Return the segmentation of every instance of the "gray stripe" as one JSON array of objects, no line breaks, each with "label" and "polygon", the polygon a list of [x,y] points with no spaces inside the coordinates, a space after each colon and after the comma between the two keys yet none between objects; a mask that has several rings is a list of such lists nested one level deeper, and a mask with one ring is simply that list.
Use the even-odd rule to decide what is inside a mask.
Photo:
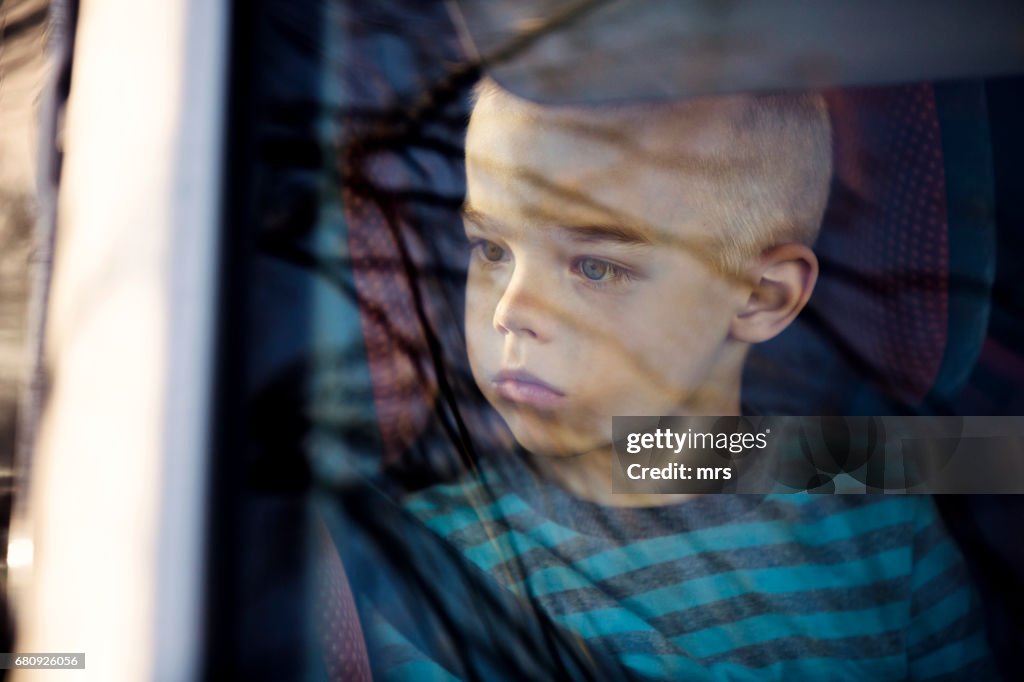
[{"label": "gray stripe", "polygon": [[[810,565],[826,566],[843,562],[863,560],[893,548],[905,547],[910,524],[902,524],[896,528],[879,529],[852,538],[841,540],[821,546],[810,547],[796,543],[787,543],[703,553],[622,573],[593,586],[546,595],[543,602],[544,606],[556,615],[600,608],[610,600],[616,603],[651,590],[678,584],[681,594],[685,593],[685,582],[729,571]],[[531,573],[538,569],[529,565]]]},{"label": "gray stripe", "polygon": [[[750,593],[696,607],[686,608],[684,600],[680,600],[680,610],[645,621],[662,636],[670,638],[693,633],[710,627],[725,626],[742,619],[768,614],[797,615],[844,611],[876,607],[900,601],[906,593],[909,581],[905,578],[881,582],[860,588],[840,588],[828,590],[812,590],[782,595],[769,595]],[[542,609],[552,610],[565,606],[549,594],[538,599]],[[594,599],[603,599],[606,605],[613,606],[618,602],[608,595],[590,595],[592,607]],[[578,603],[569,605],[565,610],[585,611],[590,609]]]},{"label": "gray stripe", "polygon": [[589,638],[585,640],[586,647],[598,650],[613,651],[619,654],[640,654],[685,656],[693,658],[686,650],[661,636],[653,631],[631,631],[628,632]]},{"label": "gray stripe", "polygon": [[706,667],[724,662],[740,664],[750,668],[760,668],[780,661],[813,658],[834,658],[845,662],[899,655],[903,653],[903,630],[893,630],[877,635],[852,637],[837,639],[815,639],[804,636],[783,637],[701,658],[691,656],[682,648],[667,642],[660,643],[648,638],[619,635],[610,635],[591,638],[585,641],[588,647],[640,654],[688,656]]},{"label": "gray stripe", "polygon": [[568,564],[609,549],[608,545],[597,540],[593,536],[580,535],[553,547],[539,547],[524,552],[518,557],[513,557],[493,568],[492,573],[500,570],[507,564],[521,564],[528,567],[531,574],[546,568],[566,568]]},{"label": "gray stripe", "polygon": [[909,587],[909,578],[899,578],[894,580],[880,581],[864,587],[813,590],[773,595],[750,593],[692,608],[685,608],[685,602],[681,603],[684,608],[651,620],[651,625],[668,637],[687,635],[708,628],[728,625],[739,620],[762,615],[804,615],[865,609],[878,607],[902,601]]},{"label": "gray stripe", "polygon": [[[806,557],[814,557],[818,563],[833,563],[860,558],[863,554],[863,542],[880,542],[887,548],[909,545],[909,533],[912,526],[910,520],[905,524],[899,524],[861,535],[849,541],[837,541],[835,548],[830,550],[825,547],[808,547],[790,542],[791,551],[783,553],[793,559],[782,563],[801,564],[814,560]],[[526,552],[519,558],[509,558],[512,563],[528,566],[531,573],[545,568],[562,567],[616,547],[624,549],[630,545],[611,545],[610,541],[593,535],[580,535],[579,539],[573,539],[549,550],[539,549]],[[859,500],[867,500],[863,507],[882,501],[874,496],[824,496],[821,504],[809,504],[806,509],[787,504],[769,502],[758,508],[756,521],[781,521],[791,523],[804,523],[820,521],[821,515],[834,513],[849,506],[844,504],[841,509],[830,503],[837,497],[855,497]],[[670,584],[678,580],[678,569],[670,568],[667,573],[648,576],[645,572],[658,569],[663,563],[623,575],[626,581],[644,580],[655,586]],[[684,520],[675,524],[675,532],[660,535],[676,534],[680,536],[680,542],[686,542],[685,532],[692,529]],[[742,556],[732,561],[733,568],[755,568],[777,564],[756,563],[744,564]],[[856,543],[840,558],[829,560],[826,555],[832,551],[843,552],[842,542]],[[760,551],[775,552],[788,545],[778,544],[763,547]],[[720,551],[727,562],[731,559],[725,552],[739,552],[739,550]],[[622,538],[632,542],[637,537],[623,533]],[[617,589],[614,580],[608,581],[612,589]],[[644,537],[651,537],[652,533],[645,533]],[[502,569],[499,564],[493,571]],[[700,577],[707,572],[692,577]],[[634,589],[627,594],[639,591]]]},{"label": "gray stripe", "polygon": [[511,557],[505,562],[494,567],[491,572],[497,572],[509,564],[521,564],[527,567],[530,574],[549,568],[559,568],[565,570],[571,570],[568,566],[576,561],[608,550],[609,546],[590,536],[580,535],[553,547],[538,547],[522,553],[519,557]]},{"label": "gray stripe", "polygon": [[965,565],[958,561],[913,593],[911,600],[911,615],[915,616],[938,603],[948,596],[965,589],[970,584]]},{"label": "gray stripe", "polygon": [[834,658],[849,661],[884,657],[903,654],[903,630],[899,629],[873,635],[828,639],[816,639],[804,636],[789,636],[734,649],[701,659],[701,664],[710,665],[721,662],[732,662],[755,668],[767,666],[780,661],[809,658]]},{"label": "gray stripe", "polygon": [[967,613],[948,625],[930,634],[923,640],[908,648],[907,655],[910,660],[920,659],[946,647],[956,647],[960,645],[961,641],[983,630],[983,617],[980,609],[971,609]]}]

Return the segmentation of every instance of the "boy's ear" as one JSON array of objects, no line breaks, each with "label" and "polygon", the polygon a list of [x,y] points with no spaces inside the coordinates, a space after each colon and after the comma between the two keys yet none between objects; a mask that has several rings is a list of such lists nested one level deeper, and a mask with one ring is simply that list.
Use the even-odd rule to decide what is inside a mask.
[{"label": "boy's ear", "polygon": [[817,258],[809,247],[798,243],[791,243],[775,247],[763,253],[752,273],[753,287],[746,303],[732,320],[730,331],[733,338],[748,343],[758,343],[773,338],[787,327],[805,306],[815,286],[819,269]]}]

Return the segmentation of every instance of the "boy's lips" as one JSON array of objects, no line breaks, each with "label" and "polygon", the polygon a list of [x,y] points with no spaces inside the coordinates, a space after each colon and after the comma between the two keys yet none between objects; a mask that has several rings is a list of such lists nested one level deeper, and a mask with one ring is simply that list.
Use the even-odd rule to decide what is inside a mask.
[{"label": "boy's lips", "polygon": [[519,370],[503,370],[494,376],[492,383],[499,396],[506,400],[539,408],[552,408],[561,405],[565,400],[565,394],[542,380],[527,372]]}]

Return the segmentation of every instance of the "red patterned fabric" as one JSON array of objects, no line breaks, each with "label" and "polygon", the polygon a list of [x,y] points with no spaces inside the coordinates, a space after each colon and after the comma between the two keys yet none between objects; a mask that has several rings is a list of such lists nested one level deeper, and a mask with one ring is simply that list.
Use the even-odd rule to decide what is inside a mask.
[{"label": "red patterned fabric", "polygon": [[324,660],[329,680],[341,682],[369,682],[372,678],[365,642],[354,600],[348,580],[333,542],[326,528],[320,523],[317,532],[318,559],[317,566],[317,587],[318,622],[321,632]]},{"label": "red patterned fabric", "polygon": [[[366,351],[373,387],[375,408],[382,441],[382,462],[385,466],[396,461],[424,428],[430,415],[437,386],[435,371],[422,327],[415,311],[412,282],[403,264],[403,254],[398,240],[403,228],[396,215],[387,216],[378,201],[346,186],[343,194],[346,221],[349,227],[349,245]],[[403,175],[396,159],[384,157],[370,167],[358,169],[360,180],[383,187],[399,186]],[[401,246],[409,249],[408,241]]]},{"label": "red patterned fabric", "polygon": [[949,250],[945,182],[938,116],[932,85],[918,85],[837,92],[827,95],[834,124],[836,178],[862,200],[858,216],[838,216],[830,209],[820,247],[823,259],[850,269],[861,278],[830,277],[826,268],[811,303],[826,316],[862,360],[875,370],[886,393],[912,405],[921,401],[933,385],[944,357],[948,324]]}]

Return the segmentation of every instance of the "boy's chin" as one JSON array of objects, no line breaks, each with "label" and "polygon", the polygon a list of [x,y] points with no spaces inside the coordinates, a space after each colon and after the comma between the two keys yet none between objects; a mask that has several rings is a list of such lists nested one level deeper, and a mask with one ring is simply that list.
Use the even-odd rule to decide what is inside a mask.
[{"label": "boy's chin", "polygon": [[566,429],[556,428],[546,428],[542,426],[510,423],[509,427],[519,445],[534,455],[544,457],[575,457],[592,451],[606,445],[609,441],[594,434],[581,434],[572,432]]}]

